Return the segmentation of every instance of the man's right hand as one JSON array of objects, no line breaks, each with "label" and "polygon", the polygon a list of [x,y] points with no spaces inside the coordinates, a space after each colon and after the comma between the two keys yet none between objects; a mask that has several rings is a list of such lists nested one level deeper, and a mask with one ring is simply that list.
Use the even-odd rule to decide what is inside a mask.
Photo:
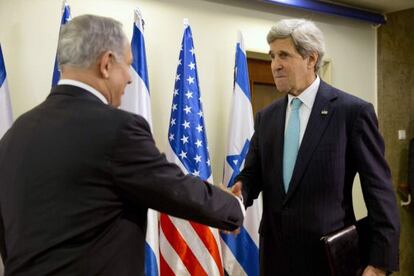
[{"label": "man's right hand", "polygon": [[236,196],[242,199],[243,201],[242,192],[242,182],[240,181],[236,182],[231,188],[231,192]]},{"label": "man's right hand", "polygon": [[386,274],[386,272],[378,268],[374,267],[370,265],[368,265],[365,269],[362,275],[363,276],[385,276]]}]

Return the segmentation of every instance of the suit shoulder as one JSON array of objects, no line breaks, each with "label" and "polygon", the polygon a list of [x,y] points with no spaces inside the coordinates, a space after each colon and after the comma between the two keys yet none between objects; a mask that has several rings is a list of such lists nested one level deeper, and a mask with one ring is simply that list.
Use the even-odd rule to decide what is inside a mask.
[{"label": "suit shoulder", "polygon": [[356,96],[338,89],[331,87],[333,91],[336,95],[336,104],[339,108],[337,109],[339,113],[343,115],[346,120],[347,124],[349,124],[351,130],[356,120],[362,116],[367,115],[370,117],[376,117],[375,112],[373,105],[369,102],[362,99]]},{"label": "suit shoulder", "polygon": [[18,125],[27,121],[33,121],[41,112],[45,104],[45,102],[43,102],[22,114],[14,120],[13,126]]},{"label": "suit shoulder", "polygon": [[110,117],[116,118],[116,119],[120,124],[120,128],[123,129],[133,129],[138,130],[136,129],[145,130],[146,132],[150,132],[150,128],[149,124],[145,118],[143,116],[127,111],[108,106],[109,112],[107,112]]},{"label": "suit shoulder", "polygon": [[104,115],[102,116],[106,116],[109,120],[115,120],[121,122],[125,122],[134,121],[134,122],[139,124],[140,125],[148,125],[148,123],[145,118],[140,115],[127,111],[107,105],[100,105],[100,106],[103,110],[102,109]]}]

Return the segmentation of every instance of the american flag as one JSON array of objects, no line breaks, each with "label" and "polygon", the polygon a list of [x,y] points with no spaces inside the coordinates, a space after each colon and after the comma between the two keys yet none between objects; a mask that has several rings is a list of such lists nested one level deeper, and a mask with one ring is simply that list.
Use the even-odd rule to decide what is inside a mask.
[{"label": "american flag", "polygon": [[[70,13],[70,9],[69,5],[66,0],[64,0],[63,3],[62,13],[61,22],[61,27],[69,21],[70,21],[71,17]],[[57,85],[58,82],[60,78],[60,73],[58,69],[57,58],[55,57],[54,69],[53,73],[52,82],[52,87],[56,85]]]},{"label": "american flag", "polygon": [[[194,175],[211,182],[211,169],[206,136],[198,79],[194,46],[190,27],[185,19],[184,24],[184,32],[176,74],[168,136],[169,146],[170,146],[169,160],[179,165],[185,173]],[[222,264],[218,231],[200,224],[175,218],[162,214],[160,222],[161,227],[160,240],[160,265],[161,275],[224,275]]]}]

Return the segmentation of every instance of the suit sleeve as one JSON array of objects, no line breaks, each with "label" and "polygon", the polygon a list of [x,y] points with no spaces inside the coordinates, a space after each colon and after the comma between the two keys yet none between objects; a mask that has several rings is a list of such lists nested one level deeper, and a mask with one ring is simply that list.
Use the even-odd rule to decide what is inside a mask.
[{"label": "suit sleeve", "polygon": [[116,140],[111,159],[115,182],[125,200],[136,206],[143,206],[181,218],[188,219],[225,230],[233,230],[242,225],[243,215],[239,202],[235,197],[206,182],[203,182],[200,178],[184,174],[178,166],[167,161],[164,154],[160,153],[155,144],[147,123],[142,117],[132,116],[119,132],[119,136]]},{"label": "suit sleeve", "polygon": [[258,131],[260,122],[260,113],[257,113],[255,120],[255,131],[250,142],[249,149],[248,153],[246,157],[245,165],[241,173],[235,178],[235,182],[240,181],[242,182],[242,190],[244,201],[245,206],[247,207],[251,206],[262,190],[263,183],[262,182],[261,165],[261,161],[259,147],[259,135]]},{"label": "suit sleeve", "polygon": [[368,212],[368,222],[370,230],[369,252],[368,261],[371,265],[390,271],[394,271],[398,270],[398,257],[399,235],[400,228],[399,221],[399,215],[396,203],[396,200],[392,185],[390,170],[384,157],[384,142],[378,130],[378,123],[372,104],[361,105],[359,115],[354,125],[351,138],[352,152],[360,178],[364,200],[366,204]]}]

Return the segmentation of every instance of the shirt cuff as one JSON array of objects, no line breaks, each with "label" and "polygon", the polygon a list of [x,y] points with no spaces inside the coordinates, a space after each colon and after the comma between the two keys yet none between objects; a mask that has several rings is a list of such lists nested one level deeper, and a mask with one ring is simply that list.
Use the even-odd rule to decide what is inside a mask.
[{"label": "shirt cuff", "polygon": [[242,195],[239,197],[234,195],[235,197],[238,201],[240,205],[241,210],[243,214],[243,217],[245,217],[246,212],[245,207],[243,203],[243,199]]}]

